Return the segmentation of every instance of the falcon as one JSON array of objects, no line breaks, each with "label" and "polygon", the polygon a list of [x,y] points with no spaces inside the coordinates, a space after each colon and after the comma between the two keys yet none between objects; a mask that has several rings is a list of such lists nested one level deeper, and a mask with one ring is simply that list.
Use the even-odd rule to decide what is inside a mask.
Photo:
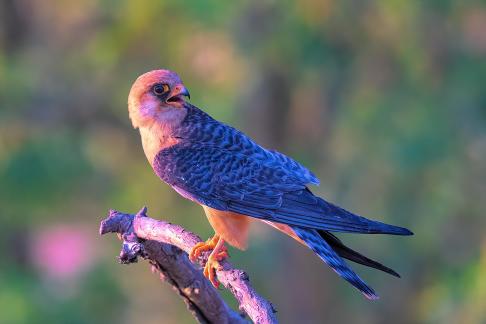
[{"label": "falcon", "polygon": [[304,166],[284,154],[260,146],[242,132],[213,118],[186,100],[189,96],[189,92],[177,74],[171,71],[162,69],[148,72],[138,77],[131,88],[128,99],[129,116],[134,127],[139,129],[144,153],[157,176],[185,198],[201,205],[215,233],[213,237],[195,246],[189,256],[193,262],[205,251],[211,251],[204,268],[204,274],[217,288],[218,284],[215,270],[221,268],[220,261],[228,257],[226,243],[243,251],[247,246],[249,226],[253,219],[259,220],[283,232],[309,248],[338,274],[356,288],[369,299],[377,299],[378,295],[351,269],[343,258],[400,277],[395,271],[347,247],[333,234],[338,232],[374,234],[413,235],[408,229],[383,223],[356,215],[313,194],[308,185],[319,185],[319,179]]}]

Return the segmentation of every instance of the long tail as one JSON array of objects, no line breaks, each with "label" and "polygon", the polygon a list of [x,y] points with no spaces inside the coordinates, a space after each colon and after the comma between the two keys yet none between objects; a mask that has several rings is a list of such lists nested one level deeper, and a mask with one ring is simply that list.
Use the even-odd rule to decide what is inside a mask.
[{"label": "long tail", "polygon": [[351,261],[370,267],[383,271],[387,273],[396,277],[400,278],[400,275],[392,269],[387,267],[382,264],[363,255],[358,252],[353,250],[342,243],[342,241],[332,234],[326,231],[319,230],[318,232],[320,235],[331,247],[340,257],[345,258]]},{"label": "long tail", "polygon": [[321,236],[317,230],[293,226],[292,228],[298,237],[304,241],[314,252],[340,276],[351,284],[360,291],[367,298],[371,300],[375,300],[379,298],[375,291],[362,280],[346,263],[333,249],[326,239]]}]

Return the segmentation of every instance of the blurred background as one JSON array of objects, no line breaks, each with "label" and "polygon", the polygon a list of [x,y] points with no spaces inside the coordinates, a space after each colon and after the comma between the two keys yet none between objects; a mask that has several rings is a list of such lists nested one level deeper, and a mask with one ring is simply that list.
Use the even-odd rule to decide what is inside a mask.
[{"label": "blurred background", "polygon": [[[262,224],[254,224],[249,251],[231,251],[233,263],[247,271],[258,291],[274,303],[282,323],[486,323],[486,37],[486,6],[484,1],[396,1],[279,0],[225,1],[90,0],[82,1],[0,0],[0,323],[193,323],[182,301],[150,271],[146,262],[123,267],[115,262],[121,244],[114,236],[98,237],[98,225],[110,207],[130,213],[147,204],[150,216],[181,224],[205,238],[213,234],[201,208],[179,197],[155,176],[144,157],[138,132],[132,129],[127,112],[127,94],[134,79],[145,71],[163,67],[177,71],[192,94],[192,102],[218,119],[242,129],[261,144],[292,156],[316,173],[323,184],[312,189],[319,195],[362,215],[414,230],[414,237],[339,235],[346,243],[402,273],[402,280],[353,264],[354,269],[382,296],[378,302],[369,302],[305,248]],[[228,292],[223,292],[232,306],[236,305]]]}]

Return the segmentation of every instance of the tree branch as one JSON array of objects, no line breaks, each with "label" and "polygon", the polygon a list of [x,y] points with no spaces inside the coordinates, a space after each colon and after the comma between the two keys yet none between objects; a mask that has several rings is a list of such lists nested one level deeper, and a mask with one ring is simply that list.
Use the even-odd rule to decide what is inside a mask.
[{"label": "tree branch", "polygon": [[[120,263],[126,264],[136,262],[138,256],[148,259],[155,270],[159,272],[162,280],[167,281],[182,298],[191,312],[200,323],[246,323],[242,316],[234,311],[226,304],[212,284],[203,276],[202,271],[194,266],[187,257],[193,246],[202,241],[199,237],[179,226],[147,217],[146,213],[147,209],[143,207],[136,215],[122,213],[111,209],[107,218],[101,222],[100,231],[101,235],[108,233],[118,233],[123,242],[119,258]],[[234,268],[227,260],[221,262],[222,269],[216,271],[217,278],[238,300],[240,309],[250,317],[254,323],[277,323],[276,312],[271,303],[259,296],[250,284],[248,275],[243,271]],[[202,267],[207,260],[209,253],[205,253],[198,261]]]}]

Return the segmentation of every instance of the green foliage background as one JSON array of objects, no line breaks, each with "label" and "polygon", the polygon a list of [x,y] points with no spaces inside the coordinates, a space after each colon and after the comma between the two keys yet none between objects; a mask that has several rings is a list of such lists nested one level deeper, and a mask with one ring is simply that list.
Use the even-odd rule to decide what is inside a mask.
[{"label": "green foliage background", "polygon": [[[114,261],[120,244],[114,237],[97,237],[98,224],[110,207],[132,213],[147,204],[151,216],[177,222],[205,237],[212,232],[200,208],[180,198],[154,176],[143,154],[139,137],[128,121],[126,98],[132,82],[141,73],[161,67],[177,71],[191,92],[193,103],[219,119],[244,130],[258,142],[291,155],[319,175],[322,185],[313,191],[362,215],[410,228],[417,235],[410,237],[343,235],[344,241],[397,270],[404,277],[400,281],[380,272],[354,267],[383,297],[377,303],[366,300],[303,247],[263,225],[255,224],[249,251],[231,251],[233,262],[247,270],[258,290],[275,304],[282,323],[486,323],[486,314],[486,62],[486,10],[485,1],[380,1],[290,0],[215,1],[97,0],[78,1],[0,0],[0,323],[104,323],[108,322],[189,323],[193,321],[179,298],[148,271],[147,264],[120,266]],[[61,250],[74,232],[79,239],[72,249],[81,267],[60,278],[39,259],[38,242],[49,242]]]}]

